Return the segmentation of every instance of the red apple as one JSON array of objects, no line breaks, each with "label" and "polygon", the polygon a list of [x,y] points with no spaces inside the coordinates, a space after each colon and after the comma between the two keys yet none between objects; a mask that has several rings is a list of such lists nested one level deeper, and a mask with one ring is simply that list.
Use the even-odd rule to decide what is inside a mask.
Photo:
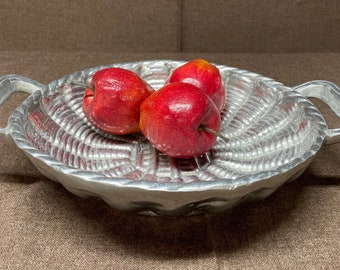
[{"label": "red apple", "polygon": [[204,92],[194,85],[181,82],[167,84],[151,95],[142,103],[141,108],[140,128],[142,133],[146,136],[156,149],[170,156],[177,158],[186,158],[200,155],[211,149],[215,143],[217,136],[215,133],[219,131],[221,122],[220,118],[220,114],[216,106],[208,96]]},{"label": "red apple", "polygon": [[85,92],[82,105],[84,114],[92,125],[105,132],[118,135],[128,134],[140,131],[139,127],[140,111],[140,105],[154,90],[143,80],[139,76],[133,72],[122,68],[106,68],[98,71],[92,77],[90,85]]},{"label": "red apple", "polygon": [[220,112],[223,110],[225,103],[226,96],[225,89],[221,76],[219,69],[214,65],[202,59],[195,59],[184,64],[173,71],[168,80],[169,83],[178,82],[184,82],[192,84],[203,90],[212,100],[216,105]]}]

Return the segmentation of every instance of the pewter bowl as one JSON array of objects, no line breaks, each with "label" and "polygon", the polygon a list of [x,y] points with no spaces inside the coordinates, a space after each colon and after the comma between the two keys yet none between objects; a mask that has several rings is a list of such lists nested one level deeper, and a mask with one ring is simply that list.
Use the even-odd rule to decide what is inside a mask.
[{"label": "pewter bowl", "polygon": [[[280,83],[257,74],[231,67],[217,65],[222,75],[227,91],[227,104],[222,113],[222,135],[230,139],[228,143],[218,139],[212,150],[204,155],[190,159],[174,159],[156,151],[141,134],[126,136],[114,136],[102,133],[91,126],[85,118],[81,107],[84,88],[72,85],[73,81],[88,83],[95,71],[108,66],[95,67],[66,76],[52,82],[46,86],[27,78],[17,75],[10,75],[0,78],[0,105],[15,91],[22,91],[32,94],[10,115],[7,127],[0,129],[0,140],[8,142],[13,142],[23,151],[42,174],[55,181],[59,182],[72,193],[82,197],[95,196],[102,199],[114,208],[133,211],[149,215],[189,215],[210,212],[219,212],[245,201],[265,198],[283,184],[296,178],[302,174],[322,145],[326,143],[336,143],[340,141],[340,129],[329,129],[321,113],[307,97],[315,97],[323,100],[340,117],[340,88],[334,84],[326,81],[312,81],[293,88],[289,88]],[[129,69],[137,73],[157,90],[162,86],[173,69],[185,62],[160,60],[116,64],[110,65]]]}]

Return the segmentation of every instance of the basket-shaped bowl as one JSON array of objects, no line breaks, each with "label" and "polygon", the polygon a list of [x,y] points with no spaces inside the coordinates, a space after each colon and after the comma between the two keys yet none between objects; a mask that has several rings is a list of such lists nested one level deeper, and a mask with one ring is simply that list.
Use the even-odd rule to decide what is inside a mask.
[{"label": "basket-shaped bowl", "polygon": [[[9,75],[0,79],[0,87],[2,94],[1,103],[14,91],[25,91],[32,94],[10,115],[7,127],[0,129],[0,137],[5,141],[13,141],[30,159],[35,166],[47,177],[60,183],[71,192],[81,197],[94,196],[101,198],[113,207],[123,210],[130,210],[149,215],[187,215],[201,213],[222,211],[244,201],[263,198],[270,194],[283,184],[296,178],[304,171],[324,142],[339,142],[339,129],[328,129],[323,116],[307,97],[313,96],[323,99],[340,116],[339,104],[340,94],[339,88],[330,82],[320,81],[311,82],[292,88],[286,87],[281,83],[254,73],[217,64],[226,88],[226,105],[221,115],[222,121],[221,134],[229,139],[228,143],[218,139],[214,147],[204,155],[189,159],[174,159],[157,151],[143,135],[115,136],[103,133],[95,129],[87,120],[82,111],[82,100],[85,88],[80,86],[75,86],[73,82],[88,83],[94,73],[105,66],[87,69],[61,78],[52,82],[46,86],[18,75]],[[185,62],[166,60],[114,64],[109,66],[118,66],[134,71],[157,90],[162,86],[172,71]]]}]

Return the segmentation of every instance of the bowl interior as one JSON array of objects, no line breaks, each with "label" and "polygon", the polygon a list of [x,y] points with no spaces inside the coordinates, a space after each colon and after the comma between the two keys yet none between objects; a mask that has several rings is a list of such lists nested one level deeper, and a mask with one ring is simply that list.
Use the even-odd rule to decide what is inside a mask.
[{"label": "bowl interior", "polygon": [[[218,139],[213,148],[204,155],[189,159],[174,159],[159,152],[140,134],[125,136],[114,136],[102,133],[89,124],[82,111],[82,100],[85,88],[72,85],[72,81],[87,83],[95,71],[103,67],[95,68],[72,74],[50,84],[24,116],[23,127],[24,135],[32,146],[48,156],[70,167],[89,172],[95,172],[109,178],[124,178],[134,180],[143,180],[162,183],[183,183],[220,180],[231,181],[266,171],[279,173],[298,161],[303,161],[313,154],[322,134],[318,112],[308,101],[281,84],[258,75],[236,69],[219,66],[227,92],[226,105],[221,115],[222,121],[221,134],[230,139],[228,143]],[[160,89],[174,68],[183,63],[174,61],[130,63],[118,65],[137,73],[156,89]]]}]

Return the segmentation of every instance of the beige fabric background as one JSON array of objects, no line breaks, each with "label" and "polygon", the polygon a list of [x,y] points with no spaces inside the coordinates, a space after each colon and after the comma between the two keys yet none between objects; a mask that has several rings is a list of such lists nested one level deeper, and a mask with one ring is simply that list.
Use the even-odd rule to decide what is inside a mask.
[{"label": "beige fabric background", "polygon": [[261,0],[209,0],[95,0],[53,1],[34,0],[26,1],[18,0],[6,1],[0,1],[1,34],[0,43],[0,49],[23,50],[55,50],[72,51],[77,50],[111,52],[182,52],[261,53],[274,52],[278,53],[317,52],[339,52],[339,29],[340,21],[339,16],[340,4],[338,0],[317,1],[313,0]]},{"label": "beige fabric background", "polygon": [[[152,218],[118,211],[95,199],[81,199],[69,193],[65,188],[41,175],[19,149],[12,145],[0,142],[0,269],[235,269],[340,269],[340,223],[339,214],[340,144],[323,147],[305,173],[295,181],[285,185],[267,199],[257,202],[243,204],[222,214],[191,217]],[[245,69],[271,77],[290,86],[317,79],[328,80],[340,85],[340,32],[340,1],[250,1],[196,1],[192,0],[172,1],[145,0],[141,1],[65,1],[13,0],[0,2],[0,76],[14,73],[29,77],[45,84],[64,75],[93,66],[118,62],[160,59],[188,60],[201,57],[213,62]],[[27,96],[17,93],[0,107],[0,126],[4,127],[10,114]],[[320,102],[314,101],[323,113],[330,127],[340,127],[340,119]]]}]

